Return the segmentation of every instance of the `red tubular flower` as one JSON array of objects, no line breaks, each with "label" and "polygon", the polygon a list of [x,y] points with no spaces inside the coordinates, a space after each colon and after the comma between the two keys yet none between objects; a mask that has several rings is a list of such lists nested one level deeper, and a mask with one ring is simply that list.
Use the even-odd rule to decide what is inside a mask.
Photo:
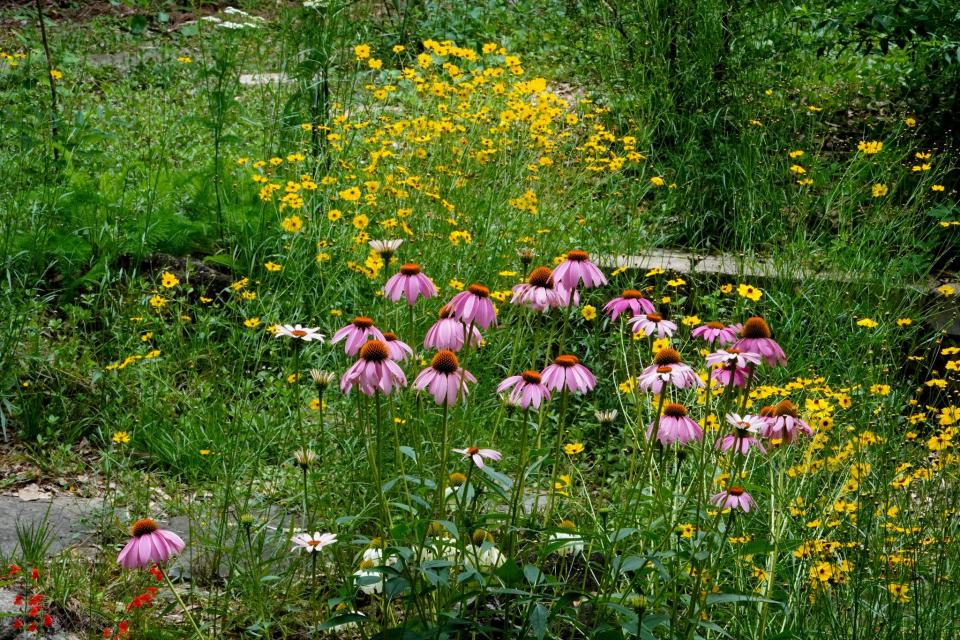
[{"label": "red tubular flower", "polygon": [[40,575],[38,569],[32,567],[31,572],[31,577],[34,581],[38,580]]},{"label": "red tubular flower", "polygon": [[21,569],[18,565],[14,564],[10,564],[8,570],[9,568],[8,574],[9,576],[13,576],[21,572]]},{"label": "red tubular flower", "polygon": [[34,618],[38,616],[40,612],[40,610],[39,606],[33,606],[29,609],[28,613],[28,617]]},{"label": "red tubular flower", "polygon": [[164,578],[162,571],[160,570],[158,566],[154,565],[149,570],[150,572],[155,578],[158,582],[162,582]]},{"label": "red tubular flower", "polygon": [[21,594],[17,594],[14,599],[14,605],[19,606],[24,604],[24,599],[22,595]]},{"label": "red tubular flower", "polygon": [[37,605],[41,604],[44,598],[44,594],[36,594],[31,596],[28,602],[29,605]]},{"label": "red tubular flower", "polygon": [[43,621],[43,625],[47,627],[53,626],[54,622],[54,621],[53,617],[49,614],[44,614]]},{"label": "red tubular flower", "polygon": [[103,638],[110,638],[113,636],[113,632],[111,628],[106,626],[103,630],[102,635]]}]

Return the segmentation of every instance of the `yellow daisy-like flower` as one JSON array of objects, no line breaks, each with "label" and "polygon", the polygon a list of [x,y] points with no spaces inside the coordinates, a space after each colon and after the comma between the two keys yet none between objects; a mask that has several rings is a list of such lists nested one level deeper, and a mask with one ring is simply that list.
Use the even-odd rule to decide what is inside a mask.
[{"label": "yellow daisy-like flower", "polygon": [[297,233],[303,228],[303,220],[298,216],[291,216],[286,218],[281,221],[281,225],[284,230],[289,233]]},{"label": "yellow daisy-like flower", "polygon": [[909,326],[913,324],[913,320],[910,318],[900,318],[896,320],[897,326],[901,327],[905,327]]},{"label": "yellow daisy-like flower", "polygon": [[585,447],[582,443],[577,442],[575,443],[571,443],[565,444],[563,448],[565,453],[571,456],[576,455],[584,451]]},{"label": "yellow daisy-like flower", "polygon": [[264,266],[268,271],[275,272],[281,271],[283,267],[279,264],[270,261],[266,263],[265,262]]},{"label": "yellow daisy-like flower", "polygon": [[370,57],[371,53],[371,49],[369,45],[365,44],[359,44],[354,47],[354,54],[358,60],[364,60]]},{"label": "yellow daisy-like flower", "polygon": [[127,431],[118,431],[113,434],[112,438],[112,442],[118,444],[128,444],[131,442],[131,438]]},{"label": "yellow daisy-like flower", "polygon": [[883,150],[883,143],[880,141],[859,141],[857,149],[866,155],[873,155]]},{"label": "yellow daisy-like flower", "polygon": [[859,320],[855,323],[859,326],[869,328],[874,328],[878,326],[878,323],[874,320],[870,318],[863,318]]},{"label": "yellow daisy-like flower", "polygon": [[249,329],[253,329],[257,327],[261,324],[261,319],[258,317],[253,317],[244,321],[244,326]]},{"label": "yellow daisy-like flower", "polygon": [[945,297],[949,297],[955,295],[956,291],[951,285],[945,284],[936,289],[936,291]]},{"label": "yellow daisy-like flower", "polygon": [[721,294],[728,294],[732,293],[733,289],[733,285],[729,283],[721,286],[719,290]]},{"label": "yellow daisy-like flower", "polygon": [[887,195],[889,190],[887,185],[881,183],[877,183],[872,186],[872,193],[873,197],[878,198]]},{"label": "yellow daisy-like flower", "polygon": [[350,202],[354,202],[359,200],[362,194],[358,187],[354,186],[339,192],[340,198],[346,201]]},{"label": "yellow daisy-like flower", "polygon": [[740,284],[737,289],[738,294],[743,297],[755,302],[760,300],[763,294],[759,288],[746,284]]},{"label": "yellow daisy-like flower", "polygon": [[180,284],[179,280],[173,273],[169,272],[164,272],[161,277],[161,283],[163,287],[169,289],[174,287]]},{"label": "yellow daisy-like flower", "polygon": [[650,178],[650,183],[657,187],[661,187],[666,184],[664,179],[658,176],[654,176]]},{"label": "yellow daisy-like flower", "polygon": [[160,309],[166,306],[167,302],[166,298],[162,296],[158,295],[154,295],[149,299],[149,303],[153,308]]},{"label": "yellow daisy-like flower", "polygon": [[584,319],[590,321],[594,320],[597,316],[597,312],[595,307],[591,305],[586,305],[582,308],[581,313]]}]

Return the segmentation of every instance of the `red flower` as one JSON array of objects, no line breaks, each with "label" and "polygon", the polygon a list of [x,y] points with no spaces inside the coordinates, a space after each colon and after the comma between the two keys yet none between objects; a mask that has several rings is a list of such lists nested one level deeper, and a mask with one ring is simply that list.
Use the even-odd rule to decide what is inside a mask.
[{"label": "red flower", "polygon": [[35,622],[30,622],[28,626],[27,625],[27,630],[30,632],[36,632],[37,628],[37,623]]},{"label": "red flower", "polygon": [[18,565],[14,564],[10,564],[12,565],[9,565],[9,575],[11,576],[15,575],[21,571],[21,569]]},{"label": "red flower", "polygon": [[39,606],[33,606],[29,609],[28,616],[32,618],[38,616],[40,612],[40,610]]},{"label": "red flower", "polygon": [[49,627],[53,625],[54,621],[53,617],[49,614],[45,614],[43,618],[43,625]]},{"label": "red flower", "polygon": [[149,569],[150,572],[155,578],[158,582],[162,582],[164,578],[162,571],[161,571],[156,564]]},{"label": "red flower", "polygon": [[14,602],[13,604],[18,606],[23,605],[24,601],[23,595],[19,594],[18,593],[15,597]]},{"label": "red flower", "polygon": [[22,628],[24,623],[23,623],[22,619],[18,618],[14,620],[13,625],[12,625],[14,629],[20,629]]},{"label": "red flower", "polygon": [[36,605],[41,604],[45,596],[43,594],[35,594],[29,599],[28,604],[31,605]]},{"label": "red flower", "polygon": [[124,620],[120,622],[119,626],[118,635],[120,636],[124,636],[128,633],[129,629],[129,621]]},{"label": "red flower", "polygon": [[111,638],[113,634],[112,630],[110,627],[106,627],[103,629],[102,636],[104,638]]},{"label": "red flower", "polygon": [[32,567],[31,572],[31,578],[35,581],[39,579],[39,574],[40,576],[38,569]]}]

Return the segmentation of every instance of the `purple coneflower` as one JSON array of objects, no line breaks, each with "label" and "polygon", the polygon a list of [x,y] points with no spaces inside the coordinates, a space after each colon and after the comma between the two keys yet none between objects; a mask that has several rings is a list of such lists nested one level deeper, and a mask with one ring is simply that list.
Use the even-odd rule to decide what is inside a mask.
[{"label": "purple coneflower", "polygon": [[360,357],[341,377],[340,382],[341,389],[346,395],[353,386],[358,386],[361,392],[371,397],[378,391],[388,395],[395,389],[406,385],[407,381],[402,369],[390,358],[388,346],[382,340],[368,340],[359,351]]},{"label": "purple coneflower", "polygon": [[372,319],[364,316],[358,316],[349,324],[337,331],[331,340],[331,344],[335,344],[343,340],[346,340],[344,347],[346,354],[354,357],[367,340],[383,340],[383,335],[381,331],[375,327]]},{"label": "purple coneflower", "polygon": [[391,239],[387,240],[370,240],[369,243],[372,249],[378,253],[385,264],[389,264],[391,259],[399,247],[403,244],[404,240],[402,239]]},{"label": "purple coneflower", "polygon": [[412,263],[402,265],[398,273],[391,277],[385,284],[383,289],[385,297],[393,302],[399,301],[401,297],[405,297],[408,305],[413,305],[418,297],[431,298],[437,296],[438,292],[432,281],[425,275],[421,273],[421,266]]},{"label": "purple coneflower", "polygon": [[[686,408],[678,403],[667,403],[659,420],[659,426],[656,421],[649,425],[646,436],[649,440],[655,438],[665,447],[677,442],[683,446],[689,442],[703,440],[703,431],[699,425],[688,416]],[[656,434],[653,433],[656,426]]]},{"label": "purple coneflower", "polygon": [[496,313],[490,297],[490,291],[486,286],[479,284],[471,284],[465,291],[461,291],[452,298],[448,304],[452,310],[454,316],[466,325],[474,325],[484,329],[496,324]]},{"label": "purple coneflower", "polygon": [[724,509],[740,509],[747,513],[756,503],[746,490],[739,486],[731,486],[726,491],[718,493],[710,498],[710,503],[714,504]]},{"label": "purple coneflower", "polygon": [[798,435],[812,435],[813,431],[809,425],[799,417],[796,407],[790,400],[783,400],[772,408],[772,417],[767,418],[767,424],[761,433],[765,438],[782,440],[787,443],[791,443],[795,441]]},{"label": "purple coneflower", "polygon": [[461,395],[466,396],[468,392],[467,382],[477,383],[477,379],[469,372],[460,367],[459,360],[454,352],[446,349],[438,352],[433,358],[431,364],[420,372],[414,382],[414,387],[419,390],[427,389],[438,405],[453,406]]},{"label": "purple coneflower", "polygon": [[475,447],[470,447],[463,449],[453,449],[453,452],[461,454],[464,460],[469,459],[479,468],[484,468],[485,464],[483,459],[498,461],[502,459],[502,454],[496,450],[488,449],[483,449]]},{"label": "purple coneflower", "polygon": [[402,362],[413,355],[413,351],[411,347],[403,341],[399,340],[397,335],[392,332],[383,332],[383,338],[388,350],[390,359],[398,362]]},{"label": "purple coneflower", "polygon": [[589,260],[589,253],[579,250],[568,251],[565,260],[556,267],[553,272],[554,281],[569,292],[575,290],[579,284],[583,284],[584,288],[594,288],[607,284],[607,279],[599,268]]},{"label": "purple coneflower", "polygon": [[677,328],[676,324],[663,318],[659,313],[650,313],[635,316],[628,321],[631,326],[633,333],[638,333],[642,331],[646,336],[651,336],[656,335],[657,338],[671,337]]},{"label": "purple coneflower", "polygon": [[294,535],[291,541],[294,545],[291,551],[303,550],[309,553],[318,552],[324,548],[337,542],[337,535],[330,533],[326,533],[314,532],[312,535],[305,533]]},{"label": "purple coneflower", "polygon": [[764,454],[766,450],[754,434],[759,433],[767,424],[763,418],[755,415],[747,415],[741,416],[734,413],[726,414],[726,421],[734,427],[734,432],[726,435],[718,439],[715,444],[716,448],[724,452],[732,450],[743,455],[747,455],[751,447],[757,448]]},{"label": "purple coneflower", "polygon": [[541,374],[542,380],[547,389],[554,391],[566,390],[572,393],[584,393],[593,389],[596,385],[596,379],[589,369],[579,363],[579,359],[573,355],[560,355],[555,358],[554,362],[546,367]]},{"label": "purple coneflower", "polygon": [[722,347],[731,344],[737,340],[737,329],[731,326],[729,327],[719,322],[712,321],[695,328],[691,333],[692,337],[700,338],[709,344],[715,344]]},{"label": "purple coneflower", "polygon": [[683,363],[678,352],[670,347],[659,350],[654,358],[654,363],[645,369],[637,378],[637,384],[642,390],[649,391],[655,394],[660,394],[664,387],[668,385],[678,388],[684,388],[692,386],[703,387],[704,383],[691,367]]},{"label": "purple coneflower", "polygon": [[117,557],[118,564],[127,569],[145,568],[151,565],[165,562],[183,550],[185,543],[176,533],[159,528],[158,524],[153,519],[145,518],[136,521],[131,528],[132,537]]},{"label": "purple coneflower", "polygon": [[520,284],[513,287],[513,296],[510,303],[525,306],[536,311],[542,312],[552,308],[566,305],[568,295],[565,290],[556,288],[552,276],[552,271],[546,267],[537,267],[530,274],[526,283]]},{"label": "purple coneflower", "polygon": [[761,317],[751,317],[744,323],[740,333],[740,338],[733,346],[743,351],[759,354],[769,366],[785,365],[787,360],[784,352],[778,343],[771,338],[772,334],[766,322]]},{"label": "purple coneflower", "polygon": [[512,388],[507,401],[525,410],[532,405],[537,410],[544,400],[549,400],[551,396],[550,391],[543,383],[540,373],[528,369],[521,374],[509,377],[502,381],[497,388],[498,394]]},{"label": "purple coneflower", "polygon": [[629,289],[623,291],[622,295],[609,301],[602,309],[610,315],[611,320],[615,320],[622,313],[630,312],[631,317],[643,314],[651,314],[656,312],[656,309],[652,302],[645,298],[639,290]]},{"label": "purple coneflower", "polygon": [[319,328],[315,327],[314,328],[304,327],[299,324],[294,325],[277,325],[276,330],[275,337],[289,337],[307,342],[316,341],[323,342],[324,336],[319,333]]},{"label": "purple coneflower", "polygon": [[[458,351],[463,348],[467,330],[466,326],[453,316],[453,312],[449,304],[441,308],[438,321],[427,331],[424,341],[424,348],[435,350],[448,349],[454,351]],[[482,339],[482,335],[476,327],[472,327],[470,334],[470,346],[475,347],[479,345]]]},{"label": "purple coneflower", "polygon": [[741,388],[745,387],[748,376],[749,368],[760,364],[761,356],[755,353],[742,351],[733,346],[725,350],[721,349],[706,356],[705,360],[708,366],[714,367],[710,376],[723,386],[730,384],[732,378],[733,385]]}]

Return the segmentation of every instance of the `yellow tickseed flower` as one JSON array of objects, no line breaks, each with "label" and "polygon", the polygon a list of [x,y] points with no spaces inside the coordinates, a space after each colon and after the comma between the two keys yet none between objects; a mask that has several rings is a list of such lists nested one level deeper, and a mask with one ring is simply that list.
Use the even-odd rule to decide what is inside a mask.
[{"label": "yellow tickseed flower", "polygon": [[697,316],[685,316],[681,321],[684,326],[695,326],[701,324],[701,319]]},{"label": "yellow tickseed flower", "polygon": [[167,303],[167,299],[162,296],[158,295],[154,295],[149,299],[149,303],[153,308],[159,309],[165,307]]},{"label": "yellow tickseed flower", "polygon": [[371,53],[371,49],[369,45],[365,44],[359,44],[354,47],[354,54],[358,60],[364,60],[370,57]]},{"label": "yellow tickseed flower", "polygon": [[891,583],[887,585],[887,589],[890,594],[892,599],[895,603],[902,604],[910,601],[909,592],[909,584]]},{"label": "yellow tickseed flower", "polygon": [[805,152],[802,150],[793,150],[788,153],[788,156],[792,159],[796,159],[801,157],[805,155]]},{"label": "yellow tickseed flower", "polygon": [[878,323],[874,320],[870,318],[863,318],[859,320],[855,323],[859,326],[869,328],[874,328],[878,326]]},{"label": "yellow tickseed flower", "polygon": [[937,192],[943,192],[945,189],[944,185],[936,184],[935,184],[931,186],[931,190]]},{"label": "yellow tickseed flower", "polygon": [[127,431],[118,431],[113,434],[112,438],[112,442],[118,444],[128,444],[131,442],[131,438]]},{"label": "yellow tickseed flower", "polygon": [[287,232],[292,234],[300,231],[303,226],[303,222],[301,218],[295,215],[283,219],[281,223],[282,228]]},{"label": "yellow tickseed flower", "polygon": [[340,198],[346,201],[350,202],[354,202],[359,200],[362,194],[358,187],[354,186],[339,192]]},{"label": "yellow tickseed flower", "polygon": [[954,288],[951,285],[945,284],[936,289],[936,291],[945,297],[953,296],[956,292]]},{"label": "yellow tickseed flower", "polygon": [[912,128],[916,126],[917,124],[917,120],[912,117],[908,117],[904,119],[904,123],[906,127]]},{"label": "yellow tickseed flower", "polygon": [[597,316],[597,312],[595,307],[591,305],[584,305],[581,311],[581,313],[584,319],[590,321],[594,320]]},{"label": "yellow tickseed flower", "polygon": [[569,443],[564,445],[564,451],[566,454],[571,456],[576,455],[584,451],[585,447],[582,443],[576,442],[578,443]]},{"label": "yellow tickseed flower", "polygon": [[664,179],[658,176],[654,176],[650,178],[650,183],[657,187],[661,187],[666,184]]},{"label": "yellow tickseed flower", "polygon": [[738,294],[742,297],[747,298],[755,302],[760,300],[763,294],[761,289],[745,284],[740,284],[737,289]]},{"label": "yellow tickseed flower", "polygon": [[877,183],[872,186],[872,193],[873,197],[878,198],[887,195],[889,190],[886,184]]},{"label": "yellow tickseed flower", "polygon": [[901,327],[905,327],[913,325],[913,320],[910,318],[900,318],[896,320],[897,326]]},{"label": "yellow tickseed flower", "polygon": [[189,56],[178,56],[176,59],[178,63],[184,64],[188,64],[192,63],[192,58]]},{"label": "yellow tickseed flower", "polygon": [[682,286],[686,284],[686,281],[681,278],[676,278],[667,281],[667,285],[674,288]]},{"label": "yellow tickseed flower", "polygon": [[883,143],[880,141],[860,141],[857,146],[858,150],[862,152],[866,155],[873,155],[883,150]]},{"label": "yellow tickseed flower", "polygon": [[253,329],[257,327],[261,324],[261,319],[258,317],[253,317],[244,321],[244,326],[249,329]]},{"label": "yellow tickseed flower", "polygon": [[161,277],[161,283],[164,288],[172,288],[180,284],[179,279],[172,273],[168,272],[164,272]]},{"label": "yellow tickseed flower", "polygon": [[61,80],[63,77],[63,73],[58,70],[54,69],[53,69],[51,70],[50,71],[50,76],[55,80]]},{"label": "yellow tickseed flower", "polygon": [[283,267],[279,264],[270,261],[266,263],[265,262],[264,266],[268,271],[275,272],[281,271]]}]

